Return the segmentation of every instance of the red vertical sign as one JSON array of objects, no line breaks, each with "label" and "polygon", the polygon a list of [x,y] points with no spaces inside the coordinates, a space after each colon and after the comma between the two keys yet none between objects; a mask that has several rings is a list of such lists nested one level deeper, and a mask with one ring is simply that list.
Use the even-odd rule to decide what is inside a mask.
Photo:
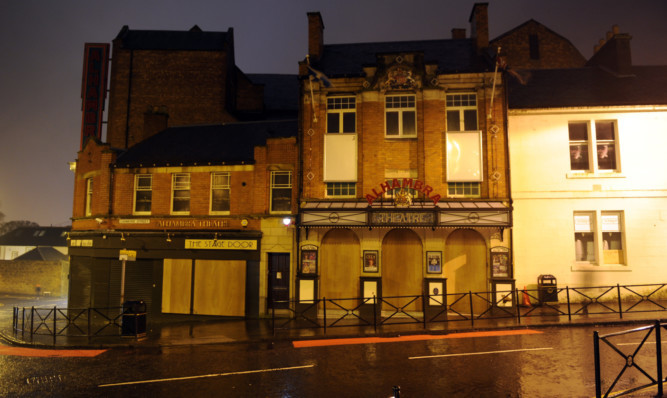
[{"label": "red vertical sign", "polygon": [[98,44],[86,42],[84,52],[83,78],[82,85],[82,124],[80,149],[82,149],[85,141],[89,137],[95,137],[101,140],[102,132],[102,122],[104,106],[106,94],[106,88],[109,54],[109,44],[105,43]]}]

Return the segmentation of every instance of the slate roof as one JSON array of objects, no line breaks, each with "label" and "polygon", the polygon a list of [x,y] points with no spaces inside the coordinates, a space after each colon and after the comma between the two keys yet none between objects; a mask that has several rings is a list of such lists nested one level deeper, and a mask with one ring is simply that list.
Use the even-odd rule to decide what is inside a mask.
[{"label": "slate roof", "polygon": [[68,257],[52,247],[37,247],[15,258],[14,260],[33,261],[67,261]]},{"label": "slate roof", "polygon": [[474,42],[470,39],[448,39],[446,40],[436,40],[364,43],[344,44],[334,44],[324,45],[323,55],[318,62],[313,62],[313,66],[329,77],[355,77],[364,76],[362,67],[377,65],[377,54],[385,54],[407,52],[423,52],[425,64],[438,64],[438,73],[442,74],[451,73],[480,72],[488,69],[490,65],[477,56]]},{"label": "slate roof", "polygon": [[509,89],[508,100],[509,109],[567,107],[616,106],[649,105],[667,105],[667,66],[633,66],[631,76],[621,77],[615,75],[611,72],[597,67],[590,67],[571,69],[532,70],[526,73],[527,82],[524,86],[516,79],[511,76],[507,76]]},{"label": "slate roof", "polygon": [[0,236],[0,246],[55,246],[62,247],[67,246],[67,233],[72,227],[39,227],[20,227],[4,235]]},{"label": "slate roof", "polygon": [[135,145],[119,155],[113,167],[152,167],[186,165],[229,164],[254,164],[254,147],[265,145],[268,138],[277,138],[296,137],[298,129],[297,119],[286,120],[232,123],[228,124],[174,127],[165,130]]},{"label": "slate roof", "polygon": [[226,42],[231,35],[232,29],[228,32],[204,32],[196,25],[188,31],[145,30],[132,30],[126,25],[120,31],[115,40],[120,40],[121,47],[125,49],[142,50],[181,50],[214,51],[223,50]]}]

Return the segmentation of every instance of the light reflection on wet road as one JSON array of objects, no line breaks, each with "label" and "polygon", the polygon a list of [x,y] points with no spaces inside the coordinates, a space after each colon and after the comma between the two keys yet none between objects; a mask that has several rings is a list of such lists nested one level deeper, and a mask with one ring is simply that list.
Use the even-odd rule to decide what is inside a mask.
[{"label": "light reflection on wet road", "polygon": [[[91,358],[72,357],[40,358],[0,355],[0,396],[108,396],[115,397],[154,396],[173,397],[192,396],[260,397],[389,397],[393,386],[401,385],[401,397],[594,397],[593,329],[606,333],[629,328],[562,327],[541,329],[536,334],[482,335],[454,338],[447,338],[296,348],[289,342],[280,342],[273,345],[216,345],[165,347],[158,349],[113,349]],[[603,362],[611,369],[603,374],[606,380],[613,380],[622,364],[614,353],[603,352]],[[646,357],[635,358],[646,369],[655,369],[654,347],[646,346]],[[626,388],[632,382],[645,382],[637,371],[631,369],[627,372],[628,382],[619,383],[619,388]],[[635,345],[622,346],[633,351]]]}]

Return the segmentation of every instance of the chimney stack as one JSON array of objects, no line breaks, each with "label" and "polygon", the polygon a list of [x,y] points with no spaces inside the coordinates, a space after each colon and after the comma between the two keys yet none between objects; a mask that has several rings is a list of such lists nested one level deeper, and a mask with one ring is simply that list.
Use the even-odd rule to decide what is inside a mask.
[{"label": "chimney stack", "polygon": [[471,37],[475,42],[477,51],[480,52],[489,45],[488,9],[488,3],[475,3],[469,19],[471,26]]},{"label": "chimney stack", "polygon": [[632,66],[630,42],[632,37],[628,34],[622,33],[618,33],[619,29],[617,25],[613,25],[612,32],[607,33],[607,40],[600,39],[599,44],[595,46],[595,53],[587,63],[587,66],[596,66],[603,67],[610,70],[618,75],[624,76],[631,75],[632,71]]},{"label": "chimney stack", "polygon": [[311,60],[316,61],[321,58],[323,51],[323,34],[324,26],[320,12],[307,12],[308,20],[308,50]]},{"label": "chimney stack", "polygon": [[451,31],[452,35],[452,39],[465,39],[466,37],[466,29],[462,28],[453,28]]}]

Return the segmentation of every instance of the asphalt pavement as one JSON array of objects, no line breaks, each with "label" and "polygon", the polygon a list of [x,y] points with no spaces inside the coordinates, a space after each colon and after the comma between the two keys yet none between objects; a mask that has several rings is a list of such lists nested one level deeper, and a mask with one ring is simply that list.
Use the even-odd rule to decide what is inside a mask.
[{"label": "asphalt pavement", "polygon": [[[124,346],[129,347],[155,347],[235,343],[272,345],[296,340],[344,338],[349,337],[393,337],[401,335],[442,334],[487,330],[553,327],[569,327],[599,325],[627,325],[629,329],[658,322],[667,322],[667,311],[619,313],[575,315],[570,320],[567,315],[556,316],[551,308],[535,308],[531,317],[488,318],[471,321],[456,321],[428,323],[425,328],[423,323],[387,324],[375,328],[371,326],[353,326],[318,328],[305,327],[297,328],[285,328],[285,322],[290,326],[310,326],[306,323],[300,325],[285,319],[278,319],[275,326],[271,319],[223,319],[215,318],[182,320],[177,318],[147,319],[144,334],[124,336],[119,333],[92,337],[73,336],[63,333],[54,338],[48,335],[32,335],[14,331],[12,321],[13,308],[67,308],[66,299],[53,297],[15,296],[0,293],[0,342],[8,345],[50,348],[95,348]],[[48,331],[45,324],[40,332]]]}]

